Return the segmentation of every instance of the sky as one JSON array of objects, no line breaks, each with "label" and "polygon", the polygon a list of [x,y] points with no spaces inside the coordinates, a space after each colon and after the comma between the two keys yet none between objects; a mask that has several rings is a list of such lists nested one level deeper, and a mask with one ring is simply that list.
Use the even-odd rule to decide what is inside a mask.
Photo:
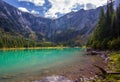
[{"label": "sky", "polygon": [[20,10],[24,12],[26,12],[42,16],[49,18],[58,18],[64,15],[73,11],[74,12],[75,12],[81,9],[89,10],[90,9],[94,9],[100,6],[102,6],[106,4],[107,2],[107,0],[3,0],[6,2],[14,6]]}]

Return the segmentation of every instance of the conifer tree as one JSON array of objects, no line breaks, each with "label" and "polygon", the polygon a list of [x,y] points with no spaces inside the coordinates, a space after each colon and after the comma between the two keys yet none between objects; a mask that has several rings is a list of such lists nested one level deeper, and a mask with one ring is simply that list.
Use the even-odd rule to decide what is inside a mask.
[{"label": "conifer tree", "polygon": [[90,45],[91,47],[101,49],[108,49],[113,47],[114,48],[118,48],[118,44],[120,40],[120,6],[118,7],[116,13],[113,8],[113,4],[112,0],[107,0],[110,1],[107,5],[107,10],[105,14],[104,13],[103,11],[105,10],[102,10],[101,13],[98,24],[97,25],[97,26],[90,39],[88,42],[88,46]]}]

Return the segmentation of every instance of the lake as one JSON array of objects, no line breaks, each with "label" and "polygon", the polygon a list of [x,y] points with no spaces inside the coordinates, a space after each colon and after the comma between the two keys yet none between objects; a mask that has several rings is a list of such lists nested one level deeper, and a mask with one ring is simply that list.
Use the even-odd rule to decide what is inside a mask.
[{"label": "lake", "polygon": [[80,67],[84,67],[90,63],[90,61],[92,62],[93,60],[89,60],[89,58],[83,55],[85,50],[81,48],[62,48],[60,49],[34,49],[16,50],[9,50],[3,51],[5,50],[0,50],[0,82],[32,82],[32,81],[41,79],[47,76],[56,75],[66,75],[66,76],[71,74],[72,75],[78,69],[78,65]]}]

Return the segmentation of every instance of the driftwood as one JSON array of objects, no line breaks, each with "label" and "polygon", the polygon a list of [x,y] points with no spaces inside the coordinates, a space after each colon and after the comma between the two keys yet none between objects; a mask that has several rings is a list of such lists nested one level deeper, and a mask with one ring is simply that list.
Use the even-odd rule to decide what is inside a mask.
[{"label": "driftwood", "polygon": [[104,62],[108,62],[109,61],[109,57],[107,53],[104,51],[96,51],[90,48],[91,49],[87,48],[89,49],[86,49],[86,51],[85,55],[98,55],[106,61]]},{"label": "driftwood", "polygon": [[99,55],[104,54],[104,52],[98,51],[95,50],[91,48],[87,48],[86,51],[86,55]]},{"label": "driftwood", "polygon": [[115,75],[113,74],[117,75],[115,74],[120,74],[120,72],[107,72],[107,74],[110,74]]},{"label": "driftwood", "polygon": [[102,68],[102,67],[95,65],[93,66],[97,67],[102,73],[103,74],[107,74],[107,71]]},{"label": "driftwood", "polygon": [[120,72],[112,72],[104,70],[102,67],[95,65],[94,66],[96,67],[101,71],[104,76],[107,75],[113,75],[120,74]]},{"label": "driftwood", "polygon": [[87,50],[86,55],[96,55],[101,54],[95,51],[88,51]]}]

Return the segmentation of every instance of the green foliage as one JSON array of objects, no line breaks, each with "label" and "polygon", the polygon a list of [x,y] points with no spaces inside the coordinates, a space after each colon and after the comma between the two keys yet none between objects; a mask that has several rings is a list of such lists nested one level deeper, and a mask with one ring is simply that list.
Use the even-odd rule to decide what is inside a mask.
[{"label": "green foliage", "polygon": [[37,42],[36,47],[52,47],[57,46],[57,44],[50,42]]},{"label": "green foliage", "polygon": [[113,49],[117,50],[115,49],[120,49],[119,46],[120,46],[119,42],[120,44],[120,6],[118,7],[116,11],[115,12],[113,8],[113,4],[112,1],[109,5],[108,3],[106,14],[103,9],[101,11],[98,24],[97,24],[96,28],[90,38],[87,44],[89,46],[96,49]]},{"label": "green foliage", "polygon": [[53,41],[54,42],[58,45],[62,44],[63,46],[72,47],[79,47],[83,46],[81,45],[85,43],[85,39],[84,42],[83,41],[83,40],[78,31],[77,31],[73,28],[70,29],[62,31],[58,31],[56,32],[54,37],[52,38],[54,38]]},{"label": "green foliage", "polygon": [[109,46],[108,45],[109,49],[120,50],[120,38],[115,39],[117,38],[114,39],[108,42],[108,44]]},{"label": "green foliage", "polygon": [[[28,43],[33,43],[29,41],[31,40],[28,40],[20,36],[13,36],[8,33],[0,32],[0,48],[13,48],[24,47],[28,47],[29,46]],[[34,45],[32,44],[31,44],[32,46]]]},{"label": "green foliage", "polygon": [[103,78],[95,78],[95,81],[93,82],[120,82],[120,74],[116,74],[120,72],[120,52],[112,52],[111,54],[110,52],[109,58],[110,56],[110,61],[108,63],[107,70],[111,70],[113,73],[117,73],[115,74],[109,74],[109,73],[105,75],[104,73],[105,77]]},{"label": "green foliage", "polygon": [[118,52],[112,52],[110,55],[110,62],[108,63],[109,69],[110,67],[110,70],[118,72],[120,72],[120,53]]},{"label": "green foliage", "polygon": [[14,36],[16,35],[11,35],[9,32],[7,33],[0,29],[0,48],[22,48],[26,47],[24,48],[35,47],[48,47],[57,46],[57,45],[51,42],[42,42],[33,40],[26,38],[23,37],[19,35],[17,36],[18,35]]},{"label": "green foliage", "polygon": [[[120,72],[120,53],[118,52],[112,52],[110,55],[110,62],[108,63],[109,69],[113,71],[114,72]],[[106,76],[106,81],[109,81],[107,80],[114,82],[119,82],[120,80],[120,74],[112,74],[114,75],[110,74]]]}]

